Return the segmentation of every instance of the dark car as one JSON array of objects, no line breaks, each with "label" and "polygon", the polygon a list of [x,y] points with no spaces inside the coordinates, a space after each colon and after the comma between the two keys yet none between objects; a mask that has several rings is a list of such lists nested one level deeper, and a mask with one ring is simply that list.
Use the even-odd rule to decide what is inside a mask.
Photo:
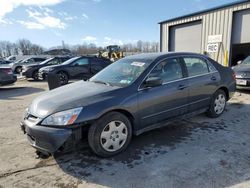
[{"label": "dark car", "polygon": [[22,69],[22,74],[28,78],[33,78],[35,80],[39,80],[39,78],[38,73],[40,68],[53,65],[57,65],[62,63],[68,60],[69,59],[71,58],[69,57],[52,57],[54,58],[50,58],[38,64],[28,65],[24,65]]},{"label": "dark car", "polygon": [[109,60],[92,56],[82,56],[80,57],[75,57],[70,59],[59,65],[50,66],[39,69],[39,78],[42,79],[46,79],[49,73],[50,74],[58,74],[60,78],[61,84],[64,85],[68,83],[69,79],[81,79],[86,80],[107,66],[111,64]]},{"label": "dark car", "polygon": [[2,59],[0,59],[0,65],[8,65],[12,62],[7,60]]},{"label": "dark car", "polygon": [[236,81],[237,89],[250,89],[250,57],[249,55],[246,59],[239,64],[237,66],[233,67],[233,69],[236,75]]},{"label": "dark car", "polygon": [[46,57],[29,57],[31,58],[27,58],[21,61],[17,61],[13,63],[10,64],[11,67],[14,73],[21,73],[22,69],[23,66],[25,65],[38,64],[46,60],[48,58]]},{"label": "dark car", "polygon": [[107,157],[117,154],[124,150],[128,145],[131,139],[132,135],[138,135],[142,133],[164,125],[168,122],[196,114],[205,112],[211,117],[218,117],[223,113],[226,106],[226,102],[231,98],[235,91],[236,86],[234,73],[231,68],[224,67],[208,57],[202,55],[190,53],[156,53],[154,54],[144,54],[126,57],[112,64],[95,75],[88,81],[79,81],[50,91],[36,98],[27,109],[25,116],[21,124],[22,129],[27,133],[28,139],[32,146],[44,153],[53,153],[64,148],[68,143],[75,142],[85,137],[83,133],[87,133],[88,142],[93,152],[100,156]]},{"label": "dark car", "polygon": [[13,73],[12,69],[8,66],[4,65],[0,65],[0,85],[7,85],[12,84],[17,81],[17,78]]}]

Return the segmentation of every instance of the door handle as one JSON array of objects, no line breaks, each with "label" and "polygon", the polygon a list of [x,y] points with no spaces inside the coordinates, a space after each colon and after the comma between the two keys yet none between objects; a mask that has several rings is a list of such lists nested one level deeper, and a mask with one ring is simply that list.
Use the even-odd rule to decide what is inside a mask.
[{"label": "door handle", "polygon": [[212,76],[211,79],[212,81],[216,81],[217,80],[215,76]]},{"label": "door handle", "polygon": [[185,85],[179,85],[178,88],[178,90],[183,90],[189,86]]}]

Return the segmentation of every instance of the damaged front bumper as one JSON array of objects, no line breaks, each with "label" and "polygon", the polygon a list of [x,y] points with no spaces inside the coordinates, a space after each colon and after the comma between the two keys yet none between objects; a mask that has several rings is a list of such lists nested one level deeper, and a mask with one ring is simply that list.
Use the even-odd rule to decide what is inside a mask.
[{"label": "damaged front bumper", "polygon": [[63,144],[71,138],[72,134],[72,129],[58,128],[47,127],[34,124],[32,122],[26,121],[24,120],[20,125],[22,130],[27,136],[29,143],[36,149],[44,153],[48,153],[52,154],[56,152]]}]

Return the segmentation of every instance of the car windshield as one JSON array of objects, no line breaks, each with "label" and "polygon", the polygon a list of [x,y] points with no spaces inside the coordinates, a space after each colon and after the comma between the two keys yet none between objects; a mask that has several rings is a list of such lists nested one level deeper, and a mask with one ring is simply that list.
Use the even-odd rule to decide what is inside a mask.
[{"label": "car windshield", "polygon": [[43,65],[54,59],[55,58],[50,58],[46,60],[38,64]]},{"label": "car windshield", "polygon": [[62,64],[62,65],[66,65],[71,63],[80,57],[75,57],[73,58],[72,58],[68,60],[63,63]]},{"label": "car windshield", "polygon": [[242,63],[242,64],[246,64],[250,65],[250,56],[248,56]]},{"label": "car windshield", "polygon": [[138,59],[122,59],[110,65],[98,73],[89,80],[92,82],[101,83],[109,85],[121,87],[125,87],[133,83],[142,73],[148,66],[152,60]]}]

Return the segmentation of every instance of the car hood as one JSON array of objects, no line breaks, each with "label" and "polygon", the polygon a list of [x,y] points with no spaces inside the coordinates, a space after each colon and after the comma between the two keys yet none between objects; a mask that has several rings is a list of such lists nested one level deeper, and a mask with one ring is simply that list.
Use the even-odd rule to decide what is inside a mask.
[{"label": "car hood", "polygon": [[114,97],[108,92],[119,89],[119,87],[113,87],[102,84],[95,83],[91,82],[77,81],[79,82],[72,83],[47,92],[33,100],[29,108],[29,113],[37,117],[42,118],[57,112],[78,107],[82,107]]},{"label": "car hood", "polygon": [[233,70],[237,73],[238,72],[250,72],[250,65],[244,64],[240,64],[242,65],[238,65],[234,67],[233,66]]}]

